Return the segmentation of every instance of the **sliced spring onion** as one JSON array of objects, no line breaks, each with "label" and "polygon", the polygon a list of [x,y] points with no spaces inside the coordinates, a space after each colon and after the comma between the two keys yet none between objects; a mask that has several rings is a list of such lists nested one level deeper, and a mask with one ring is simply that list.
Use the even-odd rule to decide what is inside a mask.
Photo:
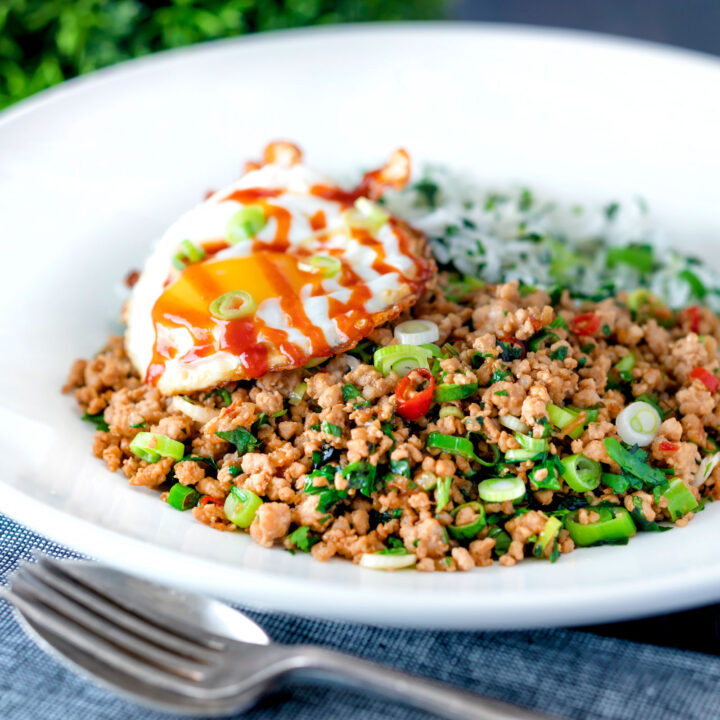
[{"label": "sliced spring onion", "polygon": [[450,489],[452,482],[452,477],[445,477],[441,478],[438,478],[435,492],[436,512],[440,513],[450,500]]},{"label": "sliced spring onion", "polygon": [[620,373],[622,378],[622,373],[630,373],[634,367],[636,363],[635,357],[631,352],[629,354],[621,358],[613,367]]},{"label": "sliced spring onion", "polygon": [[526,491],[524,482],[516,476],[508,476],[501,478],[492,478],[484,480],[478,484],[478,494],[483,501],[491,503],[495,503],[518,500],[524,496]]},{"label": "sliced spring onion", "polygon": [[222,320],[233,320],[242,318],[250,315],[257,309],[257,304],[251,295],[245,291],[241,290],[234,290],[223,294],[213,300],[209,307],[210,313],[215,317]]},{"label": "sliced spring onion", "polygon": [[368,569],[390,571],[404,569],[413,567],[416,563],[416,555],[412,553],[386,553],[381,551],[378,553],[364,553],[361,557],[360,562],[360,566]]},{"label": "sliced spring onion", "polygon": [[414,479],[415,483],[422,488],[427,491],[434,489],[436,485],[438,480],[437,476],[433,473],[428,471],[423,471],[417,475]]},{"label": "sliced spring onion", "polygon": [[548,553],[547,550],[556,539],[562,527],[562,521],[554,515],[548,518],[533,548],[533,555],[536,557],[542,557]]},{"label": "sliced spring onion", "polygon": [[662,302],[655,295],[645,288],[638,288],[628,294],[626,304],[631,311],[637,311],[644,306],[662,306]]},{"label": "sliced spring onion", "polygon": [[524,434],[529,433],[530,427],[518,418],[511,415],[503,415],[498,418],[500,424],[516,432]]},{"label": "sliced spring onion", "polygon": [[456,454],[471,460],[477,459],[474,450],[472,443],[468,438],[444,435],[439,432],[435,431],[428,434],[425,445],[429,448],[437,448],[449,453]]},{"label": "sliced spring onion", "polygon": [[431,321],[419,320],[412,320],[401,323],[395,327],[394,334],[399,343],[411,345],[421,345],[435,343],[439,338],[439,329],[436,323]]},{"label": "sliced spring onion", "polygon": [[391,216],[378,205],[365,197],[360,197],[355,201],[354,206],[357,213],[351,216],[353,220],[358,220],[369,229],[374,232],[380,229],[389,219]]},{"label": "sliced spring onion", "polygon": [[689,512],[693,510],[698,506],[698,502],[692,492],[680,478],[675,478],[670,481],[668,489],[663,494],[668,503],[667,508],[671,518],[674,522],[679,519]]},{"label": "sliced spring onion", "polygon": [[218,409],[210,408],[194,403],[187,399],[181,396],[174,396],[169,404],[169,409],[180,412],[187,416],[196,422],[203,424],[208,422],[218,416],[220,412]]},{"label": "sliced spring onion", "polygon": [[240,528],[246,528],[250,526],[259,508],[263,503],[262,499],[256,494],[250,490],[242,489],[233,486],[230,493],[225,500],[224,507],[225,514],[228,520]]},{"label": "sliced spring onion", "polygon": [[226,226],[226,237],[232,245],[249,240],[264,228],[266,224],[266,216],[264,208],[260,205],[248,205],[243,207],[230,218]]},{"label": "sliced spring onion", "polygon": [[624,508],[620,507],[614,508],[600,507],[602,508],[588,508],[588,511],[595,511],[599,516],[597,521],[585,524],[579,523],[577,510],[567,515],[565,521],[565,526],[576,545],[585,547],[600,543],[615,542],[621,541],[636,535],[636,527],[629,512]]},{"label": "sliced spring onion", "polygon": [[440,358],[444,358],[445,356],[442,349],[436,345],[431,343],[424,343],[419,345],[419,347],[427,352],[430,357]]},{"label": "sliced spring onion", "polygon": [[315,255],[310,260],[310,265],[314,268],[318,269],[324,277],[329,278],[335,277],[340,272],[342,265],[340,260],[335,257],[320,255]]},{"label": "sliced spring onion", "polygon": [[373,359],[375,369],[385,377],[392,371],[404,378],[411,370],[420,368],[429,369],[428,358],[428,353],[416,345],[388,345],[377,349],[374,354]]},{"label": "sliced spring onion", "polygon": [[548,440],[544,438],[534,438],[530,436],[516,433],[514,437],[521,447],[523,449],[534,452],[536,455],[548,451]]},{"label": "sliced spring onion", "polygon": [[200,498],[200,494],[193,487],[185,486],[178,482],[173,485],[170,490],[167,497],[167,503],[177,509],[183,511],[195,506]]},{"label": "sliced spring onion", "polygon": [[541,438],[533,438],[529,436],[516,433],[514,437],[521,447],[518,449],[511,449],[505,452],[505,460],[509,462],[521,462],[535,459],[539,455],[548,451],[548,443],[547,439]]},{"label": "sliced spring onion", "polygon": [[294,389],[290,395],[288,401],[290,405],[296,406],[300,404],[307,390],[307,383],[301,381]]},{"label": "sliced spring onion", "polygon": [[205,250],[201,247],[197,246],[188,239],[182,241],[176,253],[173,257],[173,263],[176,268],[181,271],[189,264],[202,260],[205,256]]},{"label": "sliced spring onion", "polygon": [[[546,407],[551,424],[562,431],[567,426],[576,419],[580,411],[568,408],[562,408],[549,403]],[[571,439],[578,439],[584,431],[585,423],[573,429],[568,435]]]},{"label": "sliced spring onion", "polygon": [[445,406],[440,409],[439,413],[439,417],[442,418],[449,416],[452,416],[461,419],[465,416],[462,411],[458,406]]},{"label": "sliced spring onion", "polygon": [[692,484],[696,487],[703,485],[711,475],[714,469],[720,461],[720,452],[716,452],[704,458],[701,462]]},{"label": "sliced spring onion", "polygon": [[141,432],[135,436],[130,444],[130,449],[135,455],[149,463],[154,463],[159,461],[163,457],[170,457],[178,461],[185,455],[185,449],[183,443],[179,442],[159,433]]},{"label": "sliced spring onion", "polygon": [[480,530],[486,525],[486,519],[484,507],[480,502],[470,502],[461,505],[454,509],[451,514],[453,518],[457,517],[461,510],[469,507],[474,513],[474,518],[468,523],[461,525],[454,524],[448,527],[449,534],[456,539],[466,539],[475,537]]},{"label": "sliced spring onion", "polygon": [[444,402],[464,399],[470,397],[476,393],[478,389],[478,382],[471,382],[466,384],[442,384],[438,385],[435,395],[438,402]]},{"label": "sliced spring onion", "polygon": [[662,420],[654,406],[646,402],[636,401],[624,408],[617,417],[615,422],[618,433],[623,441],[629,445],[647,446],[654,440],[660,427]]},{"label": "sliced spring onion", "polygon": [[580,493],[592,491],[597,488],[600,483],[602,473],[600,463],[581,454],[576,454],[562,458],[561,462],[563,466],[562,474],[563,478],[570,488]]}]

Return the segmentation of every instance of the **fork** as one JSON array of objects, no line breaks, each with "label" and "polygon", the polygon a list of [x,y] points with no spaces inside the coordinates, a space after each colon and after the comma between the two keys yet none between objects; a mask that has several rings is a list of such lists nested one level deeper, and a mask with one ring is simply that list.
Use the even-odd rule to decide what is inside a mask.
[{"label": "fork", "polygon": [[249,708],[279,680],[291,674],[376,693],[452,720],[550,720],[547,716],[353,657],[311,645],[283,645],[271,643],[264,631],[248,617],[219,601],[184,593],[97,564],[79,561],[59,561],[40,555],[35,563],[23,563],[11,577],[10,588],[0,588],[0,595],[14,605],[24,629],[45,649],[82,674],[140,704],[181,714],[225,715]]}]

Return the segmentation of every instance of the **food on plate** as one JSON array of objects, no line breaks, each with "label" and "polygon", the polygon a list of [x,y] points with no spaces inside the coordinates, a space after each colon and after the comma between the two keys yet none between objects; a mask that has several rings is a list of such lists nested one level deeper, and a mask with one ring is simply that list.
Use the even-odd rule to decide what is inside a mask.
[{"label": "food on plate", "polygon": [[552,561],[578,547],[626,543],[639,532],[659,532],[683,525],[720,493],[720,452],[717,448],[720,322],[713,311],[720,295],[718,278],[701,263],[662,248],[639,203],[629,209],[612,204],[597,212],[548,204],[525,190],[489,193],[440,169],[411,184],[408,154],[398,150],[383,169],[365,174],[354,189],[343,189],[305,167],[299,149],[288,143],[273,143],[237,183],[213,195],[170,227],[135,282],[123,315],[128,329],[91,360],[76,360],[67,383],[88,419],[97,424],[93,451],[113,471],[121,469],[133,485],[157,488],[169,505],[218,530],[248,533],[258,544],[311,553],[318,561],[340,556],[370,569],[466,570],[534,558]]}]

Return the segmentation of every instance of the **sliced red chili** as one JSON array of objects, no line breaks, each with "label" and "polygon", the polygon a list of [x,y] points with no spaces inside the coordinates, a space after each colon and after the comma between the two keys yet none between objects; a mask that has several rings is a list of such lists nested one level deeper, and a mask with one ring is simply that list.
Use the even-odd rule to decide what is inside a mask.
[{"label": "sliced red chili", "polygon": [[720,384],[720,380],[718,378],[703,367],[697,366],[690,372],[690,376],[701,381],[711,392],[715,392]]},{"label": "sliced red chili", "polygon": [[666,441],[662,441],[658,447],[660,451],[669,452],[673,452],[678,450],[680,448],[676,444]]},{"label": "sliced red chili", "polygon": [[[400,416],[407,420],[414,421],[425,415],[431,406],[435,389],[435,379],[431,372],[427,369],[421,368],[413,371],[400,380],[396,387],[395,394],[397,402],[397,411]],[[428,386],[411,397],[408,397],[408,393],[413,387],[413,383],[418,374],[428,382]]]},{"label": "sliced red chili", "polygon": [[573,332],[578,335],[592,335],[596,333],[600,327],[600,319],[594,312],[588,312],[574,317],[571,322],[571,327]]},{"label": "sliced red chili", "polygon": [[200,506],[204,506],[208,504],[213,504],[219,506],[224,506],[224,500],[207,495],[201,498],[199,502]]},{"label": "sliced red chili", "polygon": [[507,336],[500,339],[498,342],[512,345],[519,346],[521,353],[520,357],[516,359],[525,359],[527,352],[526,347],[524,342],[520,340],[513,336]]},{"label": "sliced red chili", "polygon": [[690,327],[691,331],[697,333],[699,330],[699,326],[701,319],[701,315],[699,307],[696,305],[686,308],[685,313],[686,313],[690,323]]}]

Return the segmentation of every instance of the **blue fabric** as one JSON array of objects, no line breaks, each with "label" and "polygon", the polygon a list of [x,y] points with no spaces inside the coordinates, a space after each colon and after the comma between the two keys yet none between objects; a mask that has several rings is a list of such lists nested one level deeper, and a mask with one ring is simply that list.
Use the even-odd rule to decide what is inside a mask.
[{"label": "blue fabric", "polygon": [[[541,710],[558,716],[583,720],[703,720],[720,717],[720,658],[640,644],[568,630],[471,633],[394,630],[294,618],[282,615],[251,613],[277,642],[309,642],[336,648],[501,699]],[[160,720],[171,717],[130,704],[74,676],[32,644],[17,625],[9,607],[0,600],[0,717],[4,720]],[[421,720],[430,716],[384,701],[337,689],[295,685],[264,700],[258,707],[242,716],[247,720]],[[36,548],[60,558],[74,554],[0,516],[0,574],[3,579]]]}]

